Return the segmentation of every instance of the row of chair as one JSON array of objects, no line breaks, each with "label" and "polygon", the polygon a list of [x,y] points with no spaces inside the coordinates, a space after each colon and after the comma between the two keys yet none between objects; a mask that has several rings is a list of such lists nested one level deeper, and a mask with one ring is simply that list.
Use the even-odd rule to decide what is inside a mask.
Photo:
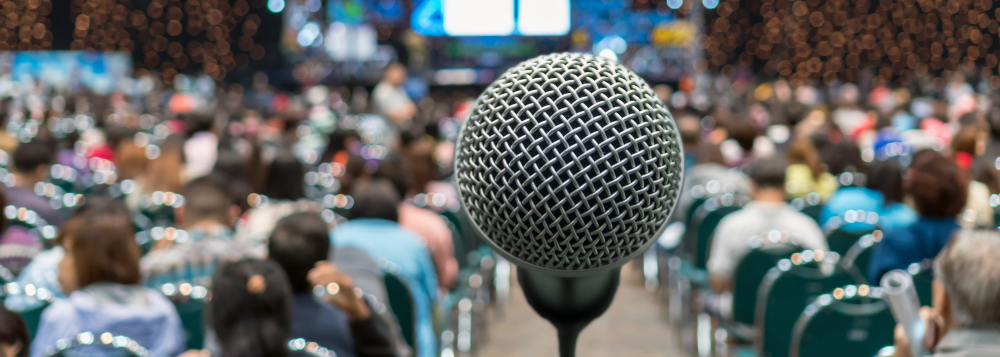
[{"label": "row of chair", "polygon": [[[727,215],[740,209],[750,198],[732,194],[697,198],[683,218],[686,227],[680,251],[661,250],[661,285],[666,297],[666,307],[672,322],[685,326],[694,325],[695,351],[702,356],[735,348],[739,355],[751,355],[761,357],[830,355],[832,341],[854,348],[849,350],[831,349],[838,355],[873,355],[886,345],[891,345],[893,319],[884,303],[879,298],[882,290],[867,285],[868,258],[873,246],[881,240],[882,232],[877,230],[878,214],[852,210],[825,227],[831,251],[805,251],[795,243],[794,235],[787,232],[766,232],[749,240],[748,252],[735,270],[733,294],[718,296],[709,292],[706,265],[715,227]],[[914,276],[922,302],[929,304],[931,278],[928,261],[912,265],[908,271]],[[818,221],[822,207],[817,193],[791,201],[792,205]],[[858,326],[841,328],[834,321],[857,321]],[[827,325],[824,329],[810,326]]]}]

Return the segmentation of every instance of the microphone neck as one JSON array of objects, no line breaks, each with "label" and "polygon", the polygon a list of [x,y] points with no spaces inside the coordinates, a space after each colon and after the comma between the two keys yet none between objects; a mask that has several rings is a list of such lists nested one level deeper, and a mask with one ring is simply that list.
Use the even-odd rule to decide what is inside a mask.
[{"label": "microphone neck", "polygon": [[558,332],[560,357],[574,357],[577,339],[581,331],[592,321],[604,313],[612,302],[620,280],[620,267],[578,277],[564,277],[517,267],[517,279],[530,306],[542,317],[551,322]]}]

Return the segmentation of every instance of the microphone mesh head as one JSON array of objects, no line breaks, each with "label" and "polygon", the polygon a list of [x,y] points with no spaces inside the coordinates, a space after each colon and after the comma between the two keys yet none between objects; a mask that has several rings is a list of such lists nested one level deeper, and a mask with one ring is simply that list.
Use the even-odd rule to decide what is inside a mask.
[{"label": "microphone mesh head", "polygon": [[683,169],[682,153],[674,122],[666,108],[644,80],[616,62],[587,54],[565,53],[537,57],[510,69],[488,87],[478,99],[464,124],[456,155],[456,182],[463,205],[479,233],[506,256],[521,264],[555,272],[576,273],[621,265],[652,243],[662,231],[678,197]]}]

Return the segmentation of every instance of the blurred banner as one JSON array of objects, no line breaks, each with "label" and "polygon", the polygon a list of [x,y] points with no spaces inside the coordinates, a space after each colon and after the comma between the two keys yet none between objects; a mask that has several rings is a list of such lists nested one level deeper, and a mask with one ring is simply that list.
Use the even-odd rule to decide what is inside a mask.
[{"label": "blurred banner", "polygon": [[131,54],[123,52],[54,51],[29,51],[25,52],[0,52],[0,96],[4,95],[9,86],[16,84],[26,89],[38,85],[74,91],[81,90],[88,90],[98,94],[105,94],[122,90],[128,83],[133,71]]}]

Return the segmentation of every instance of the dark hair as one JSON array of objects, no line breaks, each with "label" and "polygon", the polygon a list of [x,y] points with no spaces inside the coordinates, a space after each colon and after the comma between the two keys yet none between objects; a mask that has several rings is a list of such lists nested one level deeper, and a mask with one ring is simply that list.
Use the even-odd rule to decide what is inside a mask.
[{"label": "dark hair", "polygon": [[185,221],[189,224],[199,220],[204,220],[208,219],[217,221],[223,224],[228,224],[230,204],[229,189],[215,177],[203,177],[191,181],[186,184],[183,191],[183,195],[185,199],[184,209]]},{"label": "dark hair", "polygon": [[[208,307],[209,321],[218,337],[223,357],[287,357],[290,353],[286,344],[290,337],[292,312],[290,288],[284,273],[276,262],[247,259],[225,265],[216,271],[213,277],[212,297]],[[252,278],[263,285],[248,284]]]},{"label": "dark hair", "polygon": [[767,158],[758,160],[752,164],[749,171],[749,175],[757,188],[776,188],[784,191],[786,176],[787,163],[783,160],[776,158]]},{"label": "dark hair", "polygon": [[303,178],[305,171],[303,164],[290,151],[286,151],[278,156],[269,166],[266,179],[265,191],[265,195],[272,199],[296,200],[304,197],[303,188],[304,185]]},{"label": "dark hair", "polygon": [[329,227],[319,214],[311,212],[298,212],[283,218],[277,222],[268,242],[269,258],[277,263],[284,269],[293,292],[298,293],[309,292],[312,287],[308,280],[308,274],[315,264],[328,258],[331,245]]},{"label": "dark hair", "polygon": [[14,345],[19,344],[20,348],[19,352],[14,357],[25,357],[29,356],[29,350],[31,342],[25,321],[19,315],[6,309],[0,303],[0,344]]},{"label": "dark hair", "polygon": [[393,155],[381,161],[379,165],[374,177],[384,179],[392,183],[398,197],[403,198],[407,196],[411,187],[411,179],[408,170],[408,165],[399,156]]},{"label": "dark hair", "polygon": [[250,176],[246,163],[240,154],[232,150],[220,150],[211,175],[216,177],[216,179],[223,180],[229,184],[232,204],[240,207],[242,212],[248,210],[250,207],[247,201],[247,196],[253,192],[252,186],[249,181]]},{"label": "dark hair", "polygon": [[77,287],[82,288],[96,282],[107,282],[123,284],[138,284],[141,277],[139,267],[139,262],[141,255],[141,250],[135,239],[135,233],[127,216],[94,212],[80,216],[82,222],[76,234],[70,233],[65,239],[72,241],[72,248],[65,253],[72,256],[77,277]]},{"label": "dark hair", "polygon": [[787,153],[788,160],[792,164],[802,164],[807,166],[811,173],[813,180],[818,180],[823,172],[823,165],[820,157],[816,151],[810,140],[804,139],[797,139],[789,147]]},{"label": "dark hair", "polygon": [[329,136],[329,139],[323,155],[323,160],[328,161],[332,161],[334,156],[339,152],[344,150],[348,150],[347,143],[351,139],[356,140],[360,140],[360,137],[356,130],[348,130],[341,129],[333,131]]},{"label": "dark hair", "polygon": [[52,152],[46,145],[37,140],[20,144],[15,150],[13,154],[13,163],[16,171],[22,173],[28,173],[32,172],[41,166],[48,165],[52,162],[53,157]]},{"label": "dark hair", "polygon": [[964,153],[974,156],[976,155],[977,138],[979,134],[979,130],[975,127],[971,126],[964,126],[956,133],[955,133],[951,142],[951,147],[953,154]]},{"label": "dark hair", "polygon": [[742,119],[731,120],[726,127],[727,132],[729,137],[736,141],[743,150],[748,152],[752,150],[754,145],[754,142],[758,134],[756,127],[750,121]]},{"label": "dark hair", "polygon": [[902,177],[902,167],[896,160],[881,160],[875,162],[870,168],[866,183],[866,187],[881,192],[884,198],[884,205],[888,205],[894,203],[902,202],[904,195]]},{"label": "dark hair", "polygon": [[867,165],[862,158],[861,152],[858,146],[854,143],[845,139],[838,143],[827,145],[821,153],[822,160],[826,164],[827,172],[835,176],[837,176],[845,172],[854,172],[867,174]]},{"label": "dark hair", "polygon": [[913,199],[916,209],[921,215],[931,217],[954,217],[961,213],[966,203],[968,186],[969,183],[965,172],[955,162],[932,150],[924,150],[915,155],[909,169],[906,190]]},{"label": "dark hair", "polygon": [[724,156],[722,154],[719,145],[715,145],[708,142],[702,142],[698,147],[697,155],[698,163],[714,163],[725,166],[726,165]]},{"label": "dark hair", "polygon": [[352,193],[354,200],[353,208],[348,213],[348,219],[369,218],[383,219],[398,222],[398,206],[400,199],[390,182],[384,179],[374,179],[370,181],[359,183],[355,188]]}]

